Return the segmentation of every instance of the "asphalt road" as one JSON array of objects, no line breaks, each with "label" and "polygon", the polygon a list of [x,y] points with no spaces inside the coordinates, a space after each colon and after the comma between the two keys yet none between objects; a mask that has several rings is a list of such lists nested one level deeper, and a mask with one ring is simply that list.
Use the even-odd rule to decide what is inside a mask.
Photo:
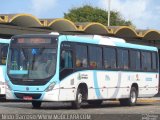
[{"label": "asphalt road", "polygon": [[[108,102],[104,102],[101,106],[93,106],[86,104],[83,105],[81,109],[77,110],[72,109],[70,103],[63,103],[45,102],[43,103],[41,108],[39,109],[32,109],[32,107],[31,103],[27,102],[1,102],[0,105],[0,111],[1,115],[0,118],[6,119],[5,116],[1,116],[4,115],[19,115],[23,114],[38,115],[51,115],[56,114],[61,115],[59,114],[69,115],[67,114],[76,115],[74,114],[83,115],[83,116],[77,118],[82,119],[87,119],[85,115],[90,115],[88,119],[103,119],[108,120],[106,119],[117,120],[121,119],[124,120],[160,120],[160,102],[138,102],[137,106],[129,107],[120,106],[119,102],[115,101],[106,101]],[[65,119],[70,119],[76,117],[66,116],[61,117]],[[9,116],[14,118],[16,116]],[[34,118],[33,116],[33,119],[37,119],[36,117]]]}]

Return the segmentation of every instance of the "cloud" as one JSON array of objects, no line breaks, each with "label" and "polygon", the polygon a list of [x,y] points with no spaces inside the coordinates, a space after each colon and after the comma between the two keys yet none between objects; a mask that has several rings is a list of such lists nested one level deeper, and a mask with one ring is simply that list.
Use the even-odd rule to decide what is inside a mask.
[{"label": "cloud", "polygon": [[44,14],[46,14],[48,12],[53,12],[50,10],[54,10],[53,9],[56,5],[57,4],[57,0],[31,0],[31,9],[32,11],[31,12],[37,16],[40,17],[40,16],[44,16]]},{"label": "cloud", "polygon": [[[152,0],[111,0],[111,10],[114,10],[119,11],[122,16],[123,17],[128,20],[131,20],[136,26],[136,27],[140,29],[153,28],[157,29],[158,28],[156,24],[160,21],[157,20],[160,19],[158,15],[158,10],[155,9],[160,9],[160,7],[158,7],[157,2]],[[103,7],[102,8],[107,10],[108,8],[107,6],[108,0],[99,0],[99,7]]]}]

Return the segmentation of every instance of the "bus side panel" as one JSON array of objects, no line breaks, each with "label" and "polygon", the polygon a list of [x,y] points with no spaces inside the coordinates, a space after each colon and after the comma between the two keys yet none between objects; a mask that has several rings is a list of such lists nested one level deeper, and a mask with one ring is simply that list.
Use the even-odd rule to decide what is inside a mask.
[{"label": "bus side panel", "polygon": [[72,74],[68,76],[62,80],[61,81],[59,87],[59,101],[71,101],[75,100],[75,92],[76,94],[75,86],[76,88],[75,83],[75,74]]},{"label": "bus side panel", "polygon": [[[133,83],[139,84],[138,85],[139,93],[139,97],[151,97],[155,95],[158,91],[156,87],[158,83],[158,79],[156,78],[156,74],[152,74],[135,72],[106,71],[98,71],[92,70],[94,71],[88,70],[90,71],[81,71],[74,73],[63,79],[60,83],[60,88],[59,101],[70,101],[75,100],[76,96],[77,89],[79,84],[82,83],[86,83],[88,88],[88,100],[105,99],[112,99],[129,98],[130,92],[131,87]],[[145,80],[150,80],[151,77],[152,81],[147,81]],[[146,88],[145,86],[147,85],[148,87]],[[137,75],[138,73],[138,77]]]},{"label": "bus side panel", "polygon": [[158,87],[157,89],[158,83],[158,73],[139,73],[138,83],[139,85],[139,97],[152,97],[156,94],[158,93]]},{"label": "bus side panel", "polygon": [[[158,76],[156,79],[156,74],[154,73],[150,73],[132,72],[108,71],[84,70],[86,71],[81,71],[74,73],[63,79],[60,83],[60,88],[59,101],[72,101],[76,99],[76,91],[77,93],[78,85],[81,83],[86,83],[88,88],[88,100],[105,99],[112,99],[129,98],[130,92],[131,87],[133,83],[139,84],[138,85],[139,93],[139,97],[151,97],[155,95],[158,91],[158,88],[155,87],[158,85]],[[147,85],[148,87],[146,88],[145,86]]]},{"label": "bus side panel", "polygon": [[5,95],[5,72],[6,66],[4,65],[0,65],[0,95]]},{"label": "bus side panel", "polygon": [[[104,92],[105,93],[101,93],[104,99],[107,99],[114,98],[118,95],[116,94],[114,94],[116,90],[116,86],[118,83],[118,72],[110,71],[101,71],[103,72],[98,72],[98,83],[101,89],[104,89]],[[103,88],[107,88],[105,89]]]},{"label": "bus side panel", "polygon": [[117,96],[113,97],[117,99],[122,98],[129,98],[130,92],[130,87],[132,83],[129,81],[130,77],[131,74],[128,72],[123,71],[119,71],[118,74],[118,81],[116,86],[117,88],[114,94],[117,93]]},{"label": "bus side panel", "polygon": [[108,81],[109,78],[106,73],[107,72],[101,71],[97,71],[96,75],[97,73],[97,79],[96,77],[97,83],[97,85],[100,92],[100,94],[99,98],[103,99],[107,99],[108,97],[108,90],[107,85],[111,83],[108,83],[109,79]]},{"label": "bus side panel", "polygon": [[97,99],[96,91],[99,91],[99,89],[95,89],[96,86],[95,85],[93,79],[94,79],[93,76],[93,72],[88,70],[86,71],[82,71],[76,72],[63,79],[60,83],[60,88],[59,101],[72,101],[76,99],[76,95],[78,87],[81,83],[85,83],[87,85],[88,89],[88,99]]},{"label": "bus side panel", "polygon": [[44,96],[42,97],[43,101],[58,101],[59,100],[58,95],[59,97],[59,88],[58,90],[59,86],[58,84],[56,87],[55,85],[55,87],[52,91],[48,92],[45,92]]},{"label": "bus side panel", "polygon": [[130,91],[130,87],[132,83],[129,81],[130,77],[130,75],[127,71],[127,74],[126,72],[118,71],[113,71],[109,72],[106,72],[106,73],[108,77],[109,78],[105,78],[108,79],[107,82],[108,94],[108,98],[106,99],[116,99],[125,98],[129,98]]},{"label": "bus side panel", "polygon": [[88,87],[89,85],[88,94],[88,100],[102,99],[106,99],[108,95],[108,91],[106,86],[107,84],[105,78],[104,72],[100,71],[92,70],[92,74],[91,74],[92,76],[89,80]]},{"label": "bus side panel", "polygon": [[[96,71],[98,72],[93,72],[93,81],[94,85],[93,88],[95,89],[90,89],[88,95],[88,100],[95,99],[112,99],[121,98],[125,98],[129,96],[129,88],[125,87],[125,89],[123,85],[125,82],[125,78],[124,81],[121,81],[121,72],[115,71]],[[95,94],[92,93],[96,92],[95,93]]]},{"label": "bus side panel", "polygon": [[89,73],[90,73],[88,77],[88,79],[86,83],[88,87],[88,100],[102,99],[104,96],[103,97],[101,92],[104,92],[105,95],[105,89],[104,91],[101,89],[100,88],[99,81],[98,83],[99,77],[99,76],[96,71],[97,70],[90,70]]},{"label": "bus side panel", "polygon": [[151,97],[155,95],[158,91],[157,87],[158,83],[158,74],[156,73],[135,72],[129,72],[125,71],[127,72],[121,72],[121,76],[120,76],[120,74],[118,78],[120,79],[120,77],[121,77],[121,80],[120,80],[122,84],[119,86],[117,87],[120,87],[119,92],[119,96],[116,97],[118,98],[128,98],[130,93],[130,90],[133,83],[134,85],[134,83],[138,85],[138,88],[139,92],[138,97]]}]

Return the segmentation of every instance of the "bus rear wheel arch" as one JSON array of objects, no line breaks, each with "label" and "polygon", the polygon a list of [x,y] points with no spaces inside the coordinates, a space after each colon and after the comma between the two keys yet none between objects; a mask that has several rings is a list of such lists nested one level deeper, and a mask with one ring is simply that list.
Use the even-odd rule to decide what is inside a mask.
[{"label": "bus rear wheel arch", "polygon": [[138,93],[138,89],[134,86],[132,86],[130,92],[129,98],[123,99],[121,99],[119,100],[121,105],[124,106],[135,106],[137,101]]}]

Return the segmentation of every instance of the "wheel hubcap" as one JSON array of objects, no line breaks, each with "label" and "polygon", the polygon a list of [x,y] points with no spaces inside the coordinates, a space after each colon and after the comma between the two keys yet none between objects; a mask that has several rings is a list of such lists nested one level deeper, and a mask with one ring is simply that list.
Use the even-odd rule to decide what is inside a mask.
[{"label": "wheel hubcap", "polygon": [[133,92],[131,94],[131,102],[134,103],[136,102],[136,94],[137,93]]}]

